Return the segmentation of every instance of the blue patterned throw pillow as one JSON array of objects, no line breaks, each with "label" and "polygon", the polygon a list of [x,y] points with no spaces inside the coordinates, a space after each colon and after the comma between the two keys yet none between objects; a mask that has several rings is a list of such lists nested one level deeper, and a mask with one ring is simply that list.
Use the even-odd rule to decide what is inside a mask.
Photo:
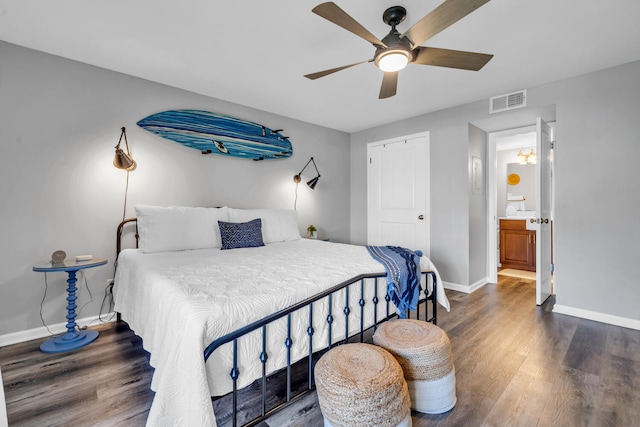
[{"label": "blue patterned throw pillow", "polygon": [[222,244],[221,248],[222,250],[238,248],[264,246],[262,235],[262,226],[261,219],[257,218],[248,222],[240,223],[235,223],[218,221],[221,237]]}]

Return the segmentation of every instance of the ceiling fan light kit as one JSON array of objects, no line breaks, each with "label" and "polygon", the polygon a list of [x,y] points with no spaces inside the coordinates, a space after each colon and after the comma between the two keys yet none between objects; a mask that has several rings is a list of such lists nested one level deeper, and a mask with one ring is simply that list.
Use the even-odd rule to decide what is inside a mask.
[{"label": "ceiling fan light kit", "polygon": [[429,65],[476,71],[480,70],[494,55],[420,46],[424,42],[488,2],[490,0],[445,0],[442,4],[418,21],[404,33],[400,34],[395,28],[406,18],[406,9],[401,6],[392,6],[383,12],[383,21],[391,27],[391,31],[381,40],[371,33],[333,2],[321,3],[311,11],[373,44],[376,49],[373,59],[305,75],[308,78],[313,80],[367,62],[373,62],[384,73],[379,98],[387,98],[396,95],[398,72],[410,64]]},{"label": "ceiling fan light kit", "polygon": [[409,61],[409,56],[406,52],[402,51],[389,51],[380,55],[375,58],[375,63],[382,71],[386,72],[390,72],[399,71],[403,69],[408,65]]}]

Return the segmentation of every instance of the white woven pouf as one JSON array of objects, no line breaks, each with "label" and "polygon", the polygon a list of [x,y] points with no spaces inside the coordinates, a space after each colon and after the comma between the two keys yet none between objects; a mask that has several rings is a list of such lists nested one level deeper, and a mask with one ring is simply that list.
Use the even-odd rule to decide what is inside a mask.
[{"label": "white woven pouf", "polygon": [[373,343],[386,349],[395,356],[403,370],[410,394],[413,409],[423,413],[438,414],[449,411],[454,407],[456,402],[455,379],[455,371],[449,338],[443,330],[432,323],[411,319],[400,319],[382,323],[377,329],[373,337]]},{"label": "white woven pouf", "polygon": [[318,399],[326,427],[370,427],[374,426],[397,427],[412,427],[409,395],[402,369],[396,359],[385,349],[368,344],[353,343],[336,346],[322,356],[315,366],[315,380]]}]

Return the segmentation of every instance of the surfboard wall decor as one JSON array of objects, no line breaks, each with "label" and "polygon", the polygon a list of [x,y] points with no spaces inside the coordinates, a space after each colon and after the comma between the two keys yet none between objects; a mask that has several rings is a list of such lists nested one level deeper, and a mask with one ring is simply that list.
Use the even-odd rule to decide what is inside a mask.
[{"label": "surfboard wall decor", "polygon": [[151,115],[137,122],[137,125],[150,132],[187,147],[195,149],[204,154],[216,154],[256,160],[276,159],[290,157],[293,151],[289,137],[280,134],[281,130],[274,130],[252,122],[232,117],[202,110],[169,110]]}]

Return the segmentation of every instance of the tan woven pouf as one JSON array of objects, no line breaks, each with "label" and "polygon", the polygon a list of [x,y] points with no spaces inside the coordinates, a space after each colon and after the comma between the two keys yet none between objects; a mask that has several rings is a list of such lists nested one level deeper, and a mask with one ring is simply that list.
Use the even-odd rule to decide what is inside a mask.
[{"label": "tan woven pouf", "polygon": [[315,379],[318,399],[326,427],[368,427],[377,426],[394,427],[411,427],[412,423],[408,390],[400,365],[390,353],[382,348],[367,344],[354,343],[341,345],[335,347],[322,356],[315,366]]},{"label": "tan woven pouf", "polygon": [[455,371],[449,338],[441,328],[428,322],[410,319],[399,319],[382,323],[377,329],[373,337],[373,342],[386,349],[394,355],[402,367],[411,398],[412,408],[420,412],[431,414],[437,414],[449,411],[454,407],[456,402],[455,379]]}]

